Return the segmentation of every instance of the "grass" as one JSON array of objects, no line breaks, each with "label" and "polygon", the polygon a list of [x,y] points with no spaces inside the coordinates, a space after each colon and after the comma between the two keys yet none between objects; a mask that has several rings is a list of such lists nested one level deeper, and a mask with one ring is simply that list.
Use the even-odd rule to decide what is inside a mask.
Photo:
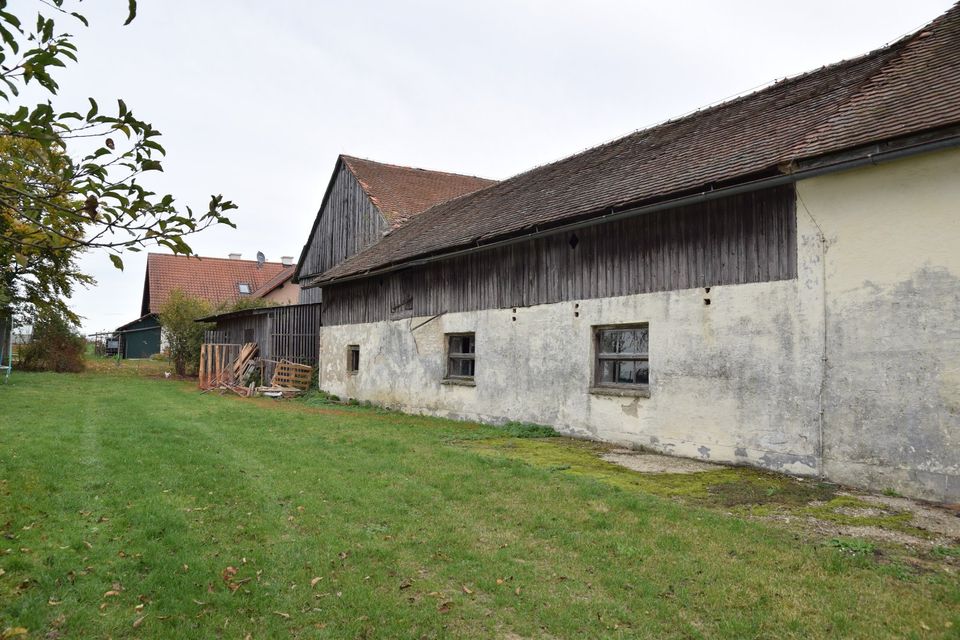
[{"label": "grass", "polygon": [[[554,437],[530,438],[533,426],[499,428],[398,414],[375,408],[338,405],[317,396],[296,402],[201,395],[187,382],[139,376],[123,371],[74,375],[17,374],[0,391],[0,606],[0,637],[26,629],[31,638],[200,638],[415,638],[470,637],[509,638],[801,638],[956,637],[960,627],[960,588],[954,572],[936,571],[920,574],[877,561],[862,542],[843,539],[834,545],[744,517],[737,509],[767,507],[779,492],[785,501],[832,500],[831,488],[728,468],[691,477],[641,476],[597,459],[601,445]],[[936,555],[952,562],[952,547]]]}]

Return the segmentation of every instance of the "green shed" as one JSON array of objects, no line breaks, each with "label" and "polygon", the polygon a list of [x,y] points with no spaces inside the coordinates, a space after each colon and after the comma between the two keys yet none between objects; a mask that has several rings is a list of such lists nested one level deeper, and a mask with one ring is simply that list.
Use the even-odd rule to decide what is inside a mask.
[{"label": "green shed", "polygon": [[147,314],[115,330],[120,337],[120,352],[123,358],[146,358],[161,352],[161,328],[157,314]]}]

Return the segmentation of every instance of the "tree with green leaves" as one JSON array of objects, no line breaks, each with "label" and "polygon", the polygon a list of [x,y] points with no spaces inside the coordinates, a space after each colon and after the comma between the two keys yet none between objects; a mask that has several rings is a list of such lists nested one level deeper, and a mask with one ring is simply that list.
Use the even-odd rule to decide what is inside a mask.
[{"label": "tree with green leaves", "polygon": [[213,311],[212,306],[205,300],[188,295],[180,289],[174,289],[159,310],[159,318],[162,329],[176,373],[182,376],[194,371],[198,364],[204,332],[214,327],[213,323],[202,323],[194,322],[199,318],[210,315]]},{"label": "tree with green leaves", "polygon": [[[123,269],[122,254],[162,245],[177,254],[191,254],[188,237],[215,225],[235,226],[225,214],[236,206],[219,195],[212,196],[204,211],[175,206],[174,196],[157,194],[143,184],[143,175],[161,170],[165,151],[158,140],[160,134],[151,124],[137,117],[122,99],[117,101],[115,110],[105,111],[92,97],[81,111],[57,111],[49,100],[35,105],[21,104],[21,91],[34,84],[52,96],[60,89],[54,75],[78,58],[73,36],[59,27],[66,21],[74,28],[88,28],[88,20],[76,10],[81,0],[35,0],[36,14],[28,16],[24,1],[14,11],[5,0],[0,0],[0,100],[8,105],[0,115],[0,266],[0,307],[12,306],[20,311],[50,307],[76,320],[63,301],[76,285],[91,284],[91,279],[77,269],[76,257],[84,250],[103,250],[117,268]],[[128,0],[127,25],[136,17],[136,0]]]}]

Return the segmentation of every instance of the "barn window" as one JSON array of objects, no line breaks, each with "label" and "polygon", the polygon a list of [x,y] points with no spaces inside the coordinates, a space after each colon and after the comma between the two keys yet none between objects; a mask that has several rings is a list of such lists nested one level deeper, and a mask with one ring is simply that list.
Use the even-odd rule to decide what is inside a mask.
[{"label": "barn window", "polygon": [[446,379],[453,380],[473,381],[475,373],[475,333],[458,333],[456,334],[447,334],[447,370]]},{"label": "barn window", "polygon": [[360,367],[360,350],[359,345],[348,345],[347,350],[347,373],[354,374],[358,372]]},{"label": "barn window", "polygon": [[648,324],[595,327],[595,363],[594,386],[598,388],[607,388],[631,390],[647,390],[649,383],[649,360],[648,347],[649,339]]},{"label": "barn window", "polygon": [[251,292],[251,285],[248,283],[238,283],[238,290],[241,295],[249,295]]},{"label": "barn window", "polygon": [[251,343],[255,341],[255,333],[253,328],[244,328],[244,343]]}]

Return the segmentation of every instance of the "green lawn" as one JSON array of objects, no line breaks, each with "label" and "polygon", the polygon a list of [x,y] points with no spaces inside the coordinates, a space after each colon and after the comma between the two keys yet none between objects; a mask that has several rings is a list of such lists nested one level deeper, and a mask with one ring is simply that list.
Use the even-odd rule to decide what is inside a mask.
[{"label": "green lawn", "polygon": [[697,492],[677,485],[677,498],[648,476],[635,482],[617,467],[587,474],[576,462],[531,464],[511,453],[512,445],[552,447],[557,456],[591,455],[589,447],[560,439],[522,440],[495,428],[315,402],[249,400],[198,393],[190,383],[100,372],[77,375],[15,374],[0,396],[0,637],[65,638],[410,638],[473,637],[485,638],[718,637],[741,638],[960,637],[960,588],[955,563],[915,571],[852,545],[834,546],[787,528],[748,519],[728,505],[696,501]]}]

